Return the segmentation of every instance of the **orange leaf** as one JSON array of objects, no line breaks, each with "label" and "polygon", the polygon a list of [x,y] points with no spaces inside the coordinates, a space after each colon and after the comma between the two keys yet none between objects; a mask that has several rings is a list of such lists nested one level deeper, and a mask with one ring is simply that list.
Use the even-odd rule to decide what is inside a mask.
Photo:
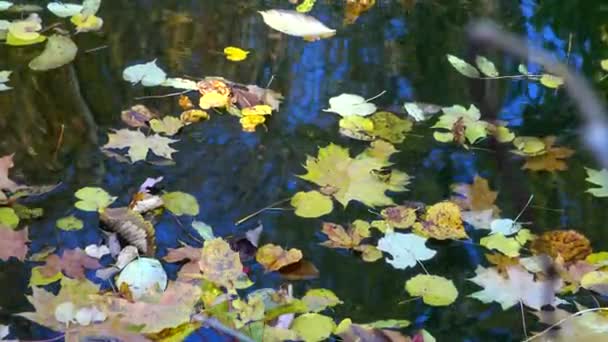
[{"label": "orange leaf", "polygon": [[468,237],[465,231],[461,215],[460,208],[455,204],[453,202],[445,201],[433,205],[427,208],[424,220],[417,222],[413,225],[413,228],[416,233],[425,237],[429,237],[441,240],[448,239],[459,239]]},{"label": "orange leaf", "polygon": [[272,244],[267,244],[258,249],[256,256],[256,260],[268,271],[276,271],[287,265],[293,264],[301,260],[303,256],[300,250],[293,248],[288,251],[284,250],[282,247]]},{"label": "orange leaf", "polygon": [[589,240],[583,235],[574,230],[560,230],[558,231],[553,231],[545,232],[534,240],[530,247],[534,254],[546,254],[554,258],[561,256],[566,264],[580,260],[584,260],[588,255],[592,253],[592,249]]}]

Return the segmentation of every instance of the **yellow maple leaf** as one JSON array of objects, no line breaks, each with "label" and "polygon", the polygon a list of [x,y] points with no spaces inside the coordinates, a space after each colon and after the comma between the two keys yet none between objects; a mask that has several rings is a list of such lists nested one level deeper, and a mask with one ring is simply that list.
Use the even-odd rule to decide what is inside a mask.
[{"label": "yellow maple leaf", "polygon": [[219,285],[229,288],[233,288],[235,283],[243,274],[243,266],[240,260],[239,253],[232,250],[227,242],[220,238],[210,240],[206,240],[204,244],[199,262],[200,269],[203,273],[203,278]]}]

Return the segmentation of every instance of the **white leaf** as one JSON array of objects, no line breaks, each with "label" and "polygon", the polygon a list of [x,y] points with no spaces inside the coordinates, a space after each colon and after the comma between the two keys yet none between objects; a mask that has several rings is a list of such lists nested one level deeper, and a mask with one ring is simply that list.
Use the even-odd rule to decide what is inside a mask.
[{"label": "white leaf", "polygon": [[493,211],[494,211],[491,207],[490,209],[474,211],[462,211],[461,214],[463,220],[471,225],[476,229],[491,229],[491,223],[493,220]]},{"label": "white leaf", "polygon": [[13,3],[8,1],[0,1],[0,11],[3,11],[9,9],[12,5],[13,7]]},{"label": "white leaf", "polygon": [[266,11],[258,11],[262,16],[265,23],[272,28],[283,33],[294,36],[303,37],[318,37],[325,38],[334,35],[336,31],[328,27],[314,17],[290,10],[281,10],[274,9]]},{"label": "white leaf", "polygon": [[63,18],[70,17],[75,15],[81,12],[84,6],[77,4],[73,4],[58,2],[51,2],[47,4],[47,9],[57,16]]},{"label": "white leaf", "polygon": [[141,82],[142,86],[157,86],[163,84],[166,79],[166,73],[156,65],[156,59],[152,61],[144,64],[139,64],[128,67],[123,71],[123,79],[130,82],[134,85]]},{"label": "white leaf", "polygon": [[435,256],[436,251],[427,248],[425,244],[427,239],[414,234],[405,234],[392,232],[387,234],[378,241],[378,249],[392,255],[392,259],[386,259],[389,264],[398,269],[404,269],[416,266],[417,261],[429,260]]},{"label": "white leaf", "polygon": [[116,283],[118,289],[123,283],[127,284],[132,294],[134,299],[138,299],[152,289],[157,288],[164,291],[167,286],[167,275],[159,261],[155,259],[143,257],[135,260],[128,264],[122,271],[118,277]]},{"label": "white leaf", "polygon": [[167,87],[172,87],[177,89],[192,90],[198,90],[197,84],[198,83],[192,80],[181,78],[176,78],[178,77],[174,78],[168,78],[160,85]]},{"label": "white leaf", "polygon": [[71,302],[66,302],[59,304],[55,309],[54,316],[55,314],[55,319],[60,322],[66,324],[74,320],[75,311],[75,307],[73,303]]},{"label": "white leaf", "polygon": [[556,305],[562,302],[560,299],[555,297],[555,291],[559,289],[562,284],[561,280],[553,282],[549,281],[535,281],[534,276],[518,266],[510,267],[507,269],[508,279],[499,274],[495,268],[485,268],[479,265],[476,270],[476,276],[469,280],[484,288],[483,290],[474,293],[468,296],[477,299],[485,303],[498,302],[504,311],[521,301],[527,306],[534,309],[539,310],[545,305]]},{"label": "white leaf", "polygon": [[105,255],[110,254],[110,252],[109,248],[105,245],[97,246],[99,245],[97,245],[92,244],[85,247],[85,253],[89,256],[93,258],[99,259]]},{"label": "white leaf", "polygon": [[424,121],[425,119],[424,111],[414,102],[412,102],[406,103],[408,102],[404,103],[404,107],[408,114],[416,121],[421,122],[419,121]]},{"label": "white leaf", "polygon": [[98,11],[99,9],[101,4],[101,0],[84,0],[82,6],[83,8],[81,12],[83,16],[88,17],[86,16],[95,15]]},{"label": "white leaf", "polygon": [[509,236],[515,234],[522,229],[522,225],[510,219],[497,219],[492,221],[490,226],[491,234],[501,234],[505,236]]},{"label": "white leaf", "polygon": [[367,102],[364,98],[358,95],[352,94],[343,94],[329,99],[330,108],[323,110],[329,112],[333,112],[338,114],[344,117],[349,116],[355,115],[362,116],[367,116],[373,114],[378,108],[372,103]]},{"label": "white leaf", "polygon": [[8,86],[5,84],[4,83],[9,81],[9,78],[12,72],[13,71],[4,70],[6,71],[0,71],[0,91],[3,91],[12,89],[12,87]]},{"label": "white leaf", "polygon": [[10,332],[9,327],[10,326],[6,325],[0,324],[0,339],[4,339],[5,337],[9,335]]},{"label": "white leaf", "polygon": [[205,240],[210,240],[215,238],[212,227],[205,223],[200,221],[193,221],[192,224],[193,227],[200,236]]}]

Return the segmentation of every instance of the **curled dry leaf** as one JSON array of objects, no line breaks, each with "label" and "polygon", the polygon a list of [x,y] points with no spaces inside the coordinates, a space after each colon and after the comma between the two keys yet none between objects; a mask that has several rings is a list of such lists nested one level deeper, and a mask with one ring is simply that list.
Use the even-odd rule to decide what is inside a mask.
[{"label": "curled dry leaf", "polygon": [[188,246],[177,248],[168,248],[167,255],[162,259],[170,263],[187,261],[181,268],[177,275],[177,281],[196,282],[201,282],[197,277],[200,273],[199,262],[201,258],[201,249]]},{"label": "curled dry leaf", "polygon": [[146,255],[154,255],[155,249],[155,233],[154,228],[151,223],[147,221],[138,213],[125,207],[119,208],[107,208],[101,212],[100,218],[101,222],[105,224],[108,230],[115,232],[129,244],[134,246],[142,253]]},{"label": "curled dry leaf", "polygon": [[287,265],[293,264],[301,260],[303,256],[300,250],[293,248],[289,250],[285,250],[281,247],[273,244],[268,244],[259,248],[256,254],[256,261],[264,267],[266,271],[276,271]]},{"label": "curled dry leaf", "polygon": [[[342,225],[327,222],[323,223],[322,232],[328,236],[329,240],[320,244],[330,248],[339,248],[352,249],[360,245],[362,239],[369,236],[369,224],[365,230],[365,228],[361,229],[354,226],[349,227],[347,231]],[[362,225],[358,226],[362,228]]]},{"label": "curled dry leaf", "polygon": [[546,254],[554,258],[561,256],[566,263],[570,263],[579,260],[583,260],[592,253],[592,248],[589,240],[582,234],[574,230],[558,230],[554,231],[549,231],[542,234],[533,241],[530,247],[533,253],[537,255],[542,254]]}]

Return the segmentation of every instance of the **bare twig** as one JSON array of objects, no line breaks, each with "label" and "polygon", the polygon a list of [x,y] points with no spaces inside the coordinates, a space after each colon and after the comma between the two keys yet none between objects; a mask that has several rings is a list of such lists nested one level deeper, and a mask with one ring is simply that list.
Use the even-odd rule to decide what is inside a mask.
[{"label": "bare twig", "polygon": [[536,339],[544,335],[568,320],[581,315],[592,312],[599,311],[608,311],[608,308],[604,307],[599,307],[601,308],[592,308],[579,311],[558,321],[550,326],[544,330],[528,338],[521,342],[528,342]]},{"label": "bare twig", "polygon": [[525,314],[523,302],[520,300],[519,302],[521,314],[522,320],[522,326],[524,334],[525,337],[528,338],[528,335],[526,325]]},{"label": "bare twig", "polygon": [[256,211],[253,213],[246,216],[235,222],[235,225],[239,225],[248,220],[256,216],[262,212],[266,210],[270,209],[280,204],[282,204],[290,200],[292,198],[287,198],[280,200],[269,205]]},{"label": "bare twig", "polygon": [[194,90],[183,90],[185,91],[171,93],[160,95],[143,96],[133,98],[136,100],[149,99],[164,98],[168,97],[172,97],[185,94]]},{"label": "bare twig", "polygon": [[108,48],[108,45],[104,45],[100,46],[83,51],[86,53],[90,53],[100,50]]},{"label": "bare twig", "polygon": [[64,133],[65,129],[65,124],[62,123],[61,126],[59,136],[56,144],[54,153],[53,154],[53,158],[54,162],[56,160],[60,149],[63,142]]},{"label": "bare twig", "polygon": [[488,45],[523,59],[527,59],[542,66],[548,72],[563,78],[567,92],[575,102],[584,121],[584,130],[583,139],[600,163],[603,168],[608,168],[608,117],[604,105],[585,78],[572,70],[566,65],[558,61],[545,49],[529,46],[525,40],[503,30],[492,22],[482,21],[472,24],[469,28],[469,36],[473,41]]}]

